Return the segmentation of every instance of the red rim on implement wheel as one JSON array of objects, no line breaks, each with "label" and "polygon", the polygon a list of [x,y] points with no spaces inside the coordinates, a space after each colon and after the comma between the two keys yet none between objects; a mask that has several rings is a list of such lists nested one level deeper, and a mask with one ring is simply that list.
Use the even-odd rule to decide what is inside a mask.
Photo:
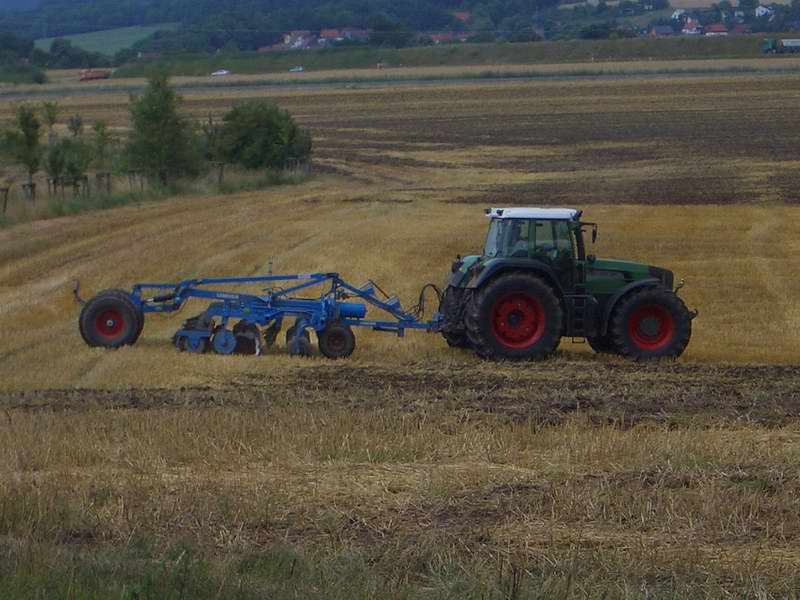
[{"label": "red rim on implement wheel", "polygon": [[98,334],[108,339],[112,339],[119,335],[124,329],[125,323],[123,315],[117,309],[108,309],[99,313],[95,319],[95,326]]},{"label": "red rim on implement wheel", "polygon": [[655,351],[661,349],[670,343],[675,333],[675,322],[672,314],[667,308],[657,305],[644,305],[635,310],[628,321],[628,331],[631,339],[641,350]]},{"label": "red rim on implement wheel", "polygon": [[502,344],[508,347],[517,349],[526,348],[536,343],[543,336],[545,329],[545,314],[541,302],[536,298],[523,292],[512,292],[500,298],[494,305],[491,312],[491,326],[493,335]]}]

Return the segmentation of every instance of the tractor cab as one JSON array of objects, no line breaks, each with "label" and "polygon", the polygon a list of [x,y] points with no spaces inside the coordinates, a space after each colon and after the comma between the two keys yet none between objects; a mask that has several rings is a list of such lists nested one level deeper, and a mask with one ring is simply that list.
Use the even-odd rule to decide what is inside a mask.
[{"label": "tractor cab", "polygon": [[496,259],[518,259],[538,261],[553,271],[562,286],[572,288],[578,279],[576,269],[585,259],[582,225],[579,220],[582,212],[574,209],[509,208],[511,209],[488,209],[487,214],[491,220],[481,260],[486,262]]},{"label": "tractor cab", "polygon": [[[571,208],[514,208],[490,208],[485,211],[490,223],[482,254],[459,258],[455,263],[442,301],[443,335],[451,346],[472,347],[481,355],[510,359],[536,358],[553,352],[562,336],[587,339],[597,351],[612,351],[638,358],[653,358],[679,355],[686,346],[693,316],[672,289],[674,275],[668,270],[636,262],[598,259],[586,253],[585,232],[591,228],[591,243],[597,240],[597,225],[581,221],[582,211]],[[644,310],[637,312],[633,309],[646,301]]]}]

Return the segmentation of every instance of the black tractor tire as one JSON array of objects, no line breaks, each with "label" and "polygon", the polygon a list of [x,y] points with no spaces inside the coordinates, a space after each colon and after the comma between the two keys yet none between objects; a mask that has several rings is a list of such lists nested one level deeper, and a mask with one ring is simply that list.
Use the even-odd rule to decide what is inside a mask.
[{"label": "black tractor tire", "polygon": [[553,353],[560,343],[563,319],[563,310],[558,299],[550,286],[539,278],[528,273],[509,273],[498,277],[473,294],[465,312],[465,324],[470,343],[480,357],[493,360],[527,360],[542,359]]},{"label": "black tractor tire", "polygon": [[310,336],[307,330],[304,329],[300,334],[298,334],[296,324],[286,330],[286,346],[290,356],[296,356],[307,357],[312,355]]},{"label": "black tractor tire", "polygon": [[348,358],[354,352],[356,344],[356,339],[351,327],[335,320],[327,324],[325,329],[318,333],[318,343],[320,352],[326,357],[334,360]]},{"label": "black tractor tire", "polygon": [[144,323],[144,316],[142,312],[133,302],[128,293],[121,290],[106,290],[98,294],[84,305],[79,318],[79,330],[85,342],[92,347],[117,348],[127,345],[133,345],[138,339],[142,331]]},{"label": "black tractor tire", "polygon": [[647,360],[667,358],[677,359],[685,350],[691,338],[692,328],[692,316],[681,298],[671,291],[659,288],[647,288],[633,293],[622,299],[614,310],[609,327],[610,337],[621,355],[636,360]]},{"label": "black tractor tire", "polygon": [[602,354],[615,354],[619,353],[610,336],[607,334],[594,337],[587,337],[586,340],[589,345],[595,353]]},{"label": "black tractor tire", "polygon": [[457,288],[452,286],[448,286],[444,293],[440,307],[440,312],[443,318],[443,325],[441,333],[448,345],[455,348],[469,348],[470,344],[464,321],[464,316],[465,308],[471,292],[462,288]]}]

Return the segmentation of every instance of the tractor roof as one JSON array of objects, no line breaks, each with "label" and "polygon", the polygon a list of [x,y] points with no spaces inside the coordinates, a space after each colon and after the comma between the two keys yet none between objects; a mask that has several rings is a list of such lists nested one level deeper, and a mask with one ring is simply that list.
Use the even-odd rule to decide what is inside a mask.
[{"label": "tractor roof", "polygon": [[521,207],[515,207],[513,208],[493,208],[485,210],[487,217],[495,219],[529,219],[552,220],[576,220],[580,218],[582,211],[570,208],[543,208]]}]

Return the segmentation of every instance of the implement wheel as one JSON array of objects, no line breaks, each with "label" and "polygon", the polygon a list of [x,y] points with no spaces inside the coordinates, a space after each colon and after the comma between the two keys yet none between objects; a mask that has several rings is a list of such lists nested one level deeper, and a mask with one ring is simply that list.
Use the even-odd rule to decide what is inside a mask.
[{"label": "implement wheel", "polygon": [[465,319],[469,340],[479,357],[491,359],[520,360],[541,359],[553,353],[560,342],[563,317],[563,311],[557,298],[549,285],[536,276],[524,273],[510,273],[497,278],[475,293],[467,306]]},{"label": "implement wheel", "polygon": [[325,329],[318,333],[318,339],[320,352],[327,358],[335,360],[350,357],[355,349],[356,341],[355,336],[350,326],[341,323],[337,321],[333,321],[328,323]]},{"label": "implement wheel", "polygon": [[127,345],[133,345],[138,339],[143,328],[144,316],[140,309],[135,305],[128,294],[121,290],[107,290],[100,293],[85,304],[80,314],[79,323],[80,332],[85,342],[91,347],[117,348]]},{"label": "implement wheel", "polygon": [[680,297],[671,291],[655,288],[649,288],[634,293],[623,299],[615,310],[609,329],[613,342],[623,356],[639,360],[679,357],[685,350],[691,337],[692,327],[692,316]]}]

